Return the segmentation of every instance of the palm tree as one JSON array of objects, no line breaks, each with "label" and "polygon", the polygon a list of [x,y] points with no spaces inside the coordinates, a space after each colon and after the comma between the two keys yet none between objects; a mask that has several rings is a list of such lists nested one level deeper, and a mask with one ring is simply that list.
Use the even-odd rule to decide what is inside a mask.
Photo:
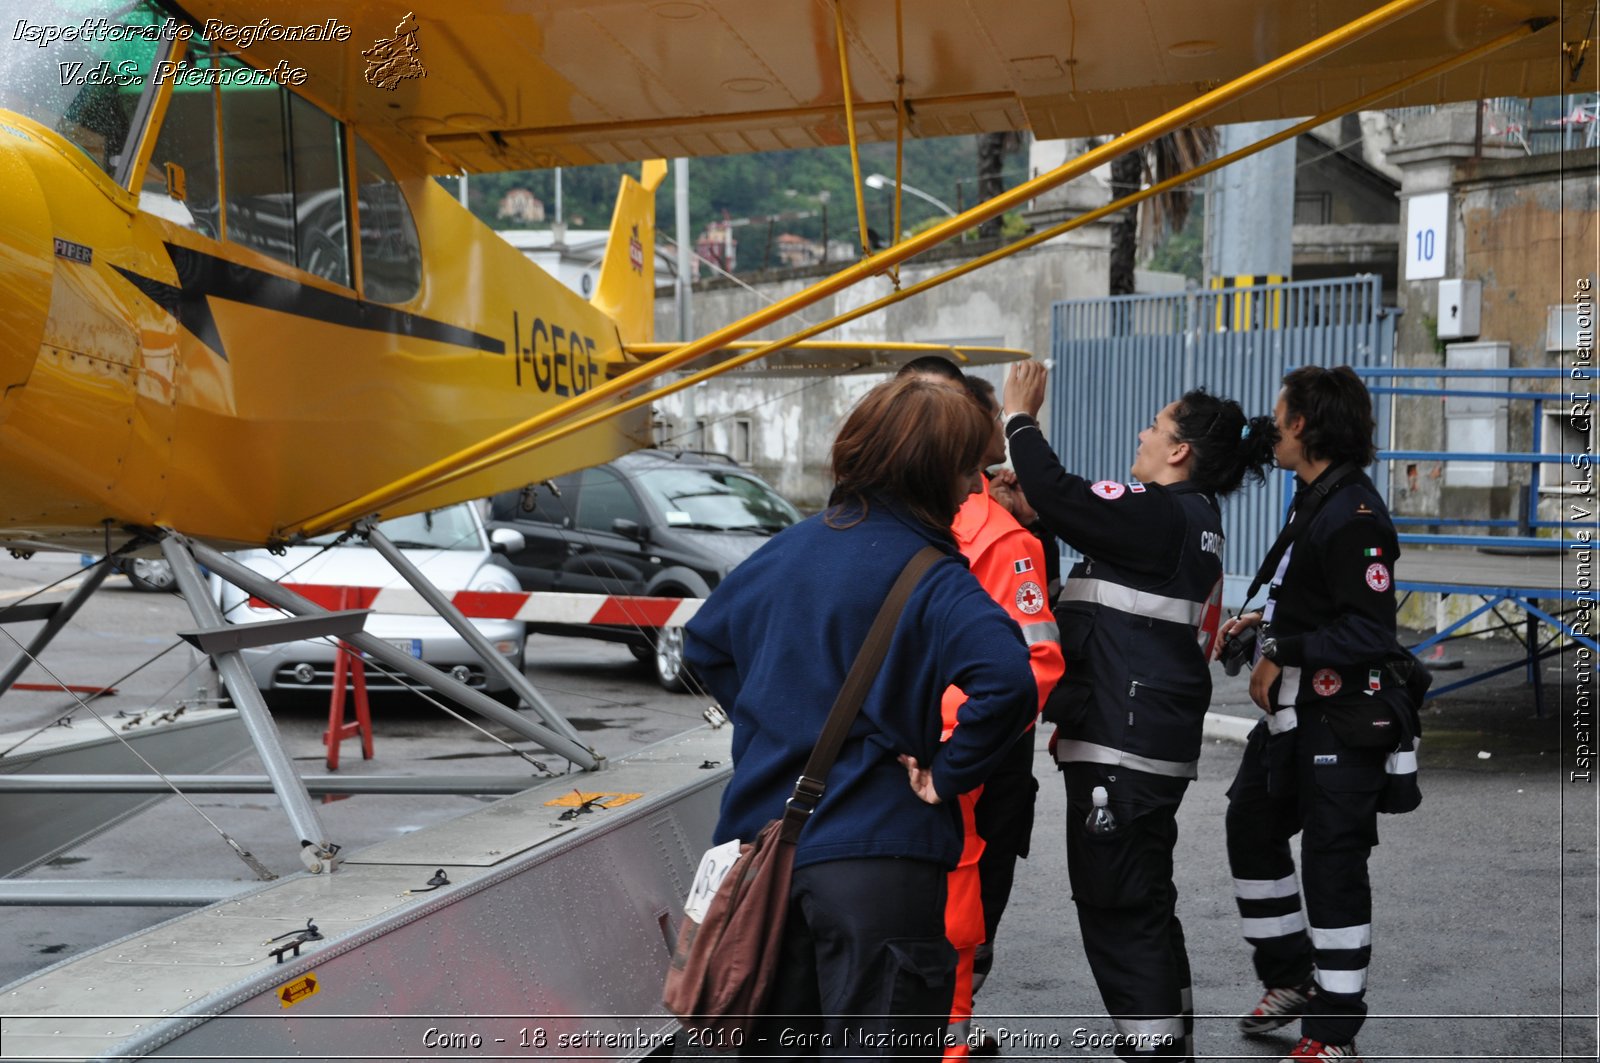
[{"label": "palm tree", "polygon": [[[978,202],[983,202],[1001,194],[1004,190],[1003,172],[1005,156],[1017,150],[1022,144],[1021,134],[1013,131],[979,135],[977,143],[978,167],[978,181],[977,192]],[[997,216],[980,224],[978,231],[979,239],[1000,236],[1002,217]]]},{"label": "palm tree", "polygon": [[[1140,150],[1127,152],[1113,160],[1111,167],[1111,194],[1114,201],[1137,191],[1143,182],[1157,183],[1194,168],[1213,156],[1217,142],[1216,130],[1206,127],[1185,127],[1154,140]],[[1140,215],[1144,221],[1145,245],[1154,244],[1155,235],[1176,232],[1184,227],[1194,194],[1186,188],[1178,188],[1153,197],[1143,202],[1137,211],[1122,211],[1111,228],[1109,291],[1111,295],[1131,294],[1135,291],[1134,270],[1140,244]]]}]

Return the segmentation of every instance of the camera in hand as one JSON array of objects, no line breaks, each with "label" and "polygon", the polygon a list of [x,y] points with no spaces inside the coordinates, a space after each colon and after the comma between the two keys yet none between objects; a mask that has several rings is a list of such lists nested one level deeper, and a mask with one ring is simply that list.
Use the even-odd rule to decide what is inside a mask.
[{"label": "camera in hand", "polygon": [[1251,626],[1228,636],[1224,641],[1219,656],[1227,676],[1236,676],[1245,665],[1249,663],[1253,656],[1258,637],[1258,626]]}]

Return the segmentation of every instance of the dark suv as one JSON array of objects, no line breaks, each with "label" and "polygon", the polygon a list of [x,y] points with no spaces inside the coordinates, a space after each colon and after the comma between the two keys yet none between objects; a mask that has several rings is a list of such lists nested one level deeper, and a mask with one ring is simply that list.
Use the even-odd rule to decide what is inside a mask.
[{"label": "dark suv", "polygon": [[[705,598],[730,570],[773,535],[801,519],[796,509],[756,476],[724,456],[685,451],[643,450],[553,481],[498,495],[492,499],[489,528],[509,527],[524,535],[525,549],[495,559],[513,571],[525,591]],[[639,660],[654,660],[658,682],[671,692],[685,689],[681,629],[612,625],[531,623],[528,630],[549,634],[595,638],[626,643]]]}]

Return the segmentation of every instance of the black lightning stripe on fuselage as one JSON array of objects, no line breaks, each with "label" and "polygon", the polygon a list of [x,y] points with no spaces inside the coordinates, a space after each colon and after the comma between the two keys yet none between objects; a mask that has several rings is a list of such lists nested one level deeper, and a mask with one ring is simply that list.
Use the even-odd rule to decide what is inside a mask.
[{"label": "black lightning stripe on fuselage", "polygon": [[280,276],[177,245],[165,243],[180,282],[175,286],[114,266],[118,273],[179,321],[181,325],[220,357],[228,358],[208,300],[215,297],[335,325],[399,335],[504,355],[505,341],[466,329],[373,303],[324,291]]}]

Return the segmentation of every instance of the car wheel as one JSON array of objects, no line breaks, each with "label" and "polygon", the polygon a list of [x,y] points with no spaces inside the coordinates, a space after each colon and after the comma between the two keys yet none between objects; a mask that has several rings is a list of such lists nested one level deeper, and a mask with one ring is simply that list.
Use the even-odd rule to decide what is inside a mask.
[{"label": "car wheel", "polygon": [[635,659],[641,662],[653,662],[655,657],[655,650],[654,645],[642,645],[633,643],[629,643],[627,647]]},{"label": "car wheel", "polygon": [[174,589],[176,581],[169,562],[164,559],[146,558],[133,558],[127,562],[124,569],[133,588],[145,592],[169,592]]},{"label": "car wheel", "polygon": [[654,660],[657,681],[664,690],[675,693],[685,692],[688,688],[688,669],[683,656],[684,639],[682,627],[666,627],[658,630],[655,641]]}]

